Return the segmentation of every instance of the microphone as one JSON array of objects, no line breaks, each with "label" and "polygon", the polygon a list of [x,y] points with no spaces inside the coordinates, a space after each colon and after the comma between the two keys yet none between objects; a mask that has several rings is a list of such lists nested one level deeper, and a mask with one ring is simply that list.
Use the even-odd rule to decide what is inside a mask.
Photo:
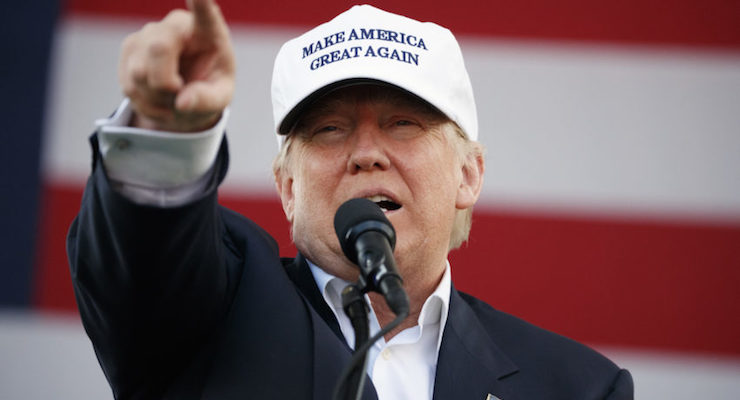
[{"label": "microphone", "polygon": [[384,297],[390,309],[397,315],[403,312],[408,313],[409,309],[409,299],[402,286],[402,279],[397,270],[393,254],[396,239],[395,232],[391,224],[380,208],[370,200],[358,198],[347,201],[341,205],[335,215],[334,224],[335,230],[343,251],[349,260],[359,266],[362,281],[371,290],[381,293]]}]

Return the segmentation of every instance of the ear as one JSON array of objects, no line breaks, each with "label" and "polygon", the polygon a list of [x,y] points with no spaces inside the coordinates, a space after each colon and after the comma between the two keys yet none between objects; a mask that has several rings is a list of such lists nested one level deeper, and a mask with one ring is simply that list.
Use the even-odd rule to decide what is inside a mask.
[{"label": "ear", "polygon": [[294,193],[293,188],[294,180],[292,176],[288,176],[284,168],[281,168],[275,172],[275,181],[277,192],[280,197],[283,209],[287,219],[291,223],[293,222],[294,210]]},{"label": "ear", "polygon": [[482,189],[483,177],[485,169],[485,163],[483,155],[481,151],[475,151],[468,154],[462,166],[462,179],[458,189],[456,200],[456,209],[466,209],[473,206],[476,202]]}]

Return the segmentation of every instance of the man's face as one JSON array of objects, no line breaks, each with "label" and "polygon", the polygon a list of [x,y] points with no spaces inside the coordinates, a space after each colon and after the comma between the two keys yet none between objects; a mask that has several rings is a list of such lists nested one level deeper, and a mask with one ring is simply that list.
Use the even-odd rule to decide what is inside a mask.
[{"label": "man's face", "polygon": [[293,237],[297,247],[307,258],[331,273],[352,280],[357,272],[344,257],[333,228],[334,214],[341,204],[352,198],[368,198],[381,206],[397,232],[395,255],[403,279],[437,279],[443,270],[456,209],[471,207],[478,196],[479,184],[475,182],[471,191],[471,168],[465,168],[466,158],[456,149],[453,125],[441,114],[422,102],[395,89],[376,86],[357,86],[336,91],[325,96],[306,111],[292,133],[293,138],[286,168],[276,177],[284,209],[293,226]]}]

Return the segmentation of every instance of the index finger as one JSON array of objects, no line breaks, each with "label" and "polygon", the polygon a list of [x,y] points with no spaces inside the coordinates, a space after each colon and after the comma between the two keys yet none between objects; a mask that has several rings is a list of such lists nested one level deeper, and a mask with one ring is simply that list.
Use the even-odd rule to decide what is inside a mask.
[{"label": "index finger", "polygon": [[194,20],[194,33],[201,33],[222,35],[226,33],[226,23],[218,5],[216,4],[214,0],[187,0],[188,8],[193,12]]}]

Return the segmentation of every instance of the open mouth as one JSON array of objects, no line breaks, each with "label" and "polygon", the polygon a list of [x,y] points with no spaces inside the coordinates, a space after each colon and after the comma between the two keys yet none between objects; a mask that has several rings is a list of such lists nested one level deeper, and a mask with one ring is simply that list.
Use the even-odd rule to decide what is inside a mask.
[{"label": "open mouth", "polygon": [[368,197],[368,199],[373,202],[380,207],[383,212],[388,212],[397,210],[401,208],[402,206],[391,199],[385,196],[379,195]]}]

